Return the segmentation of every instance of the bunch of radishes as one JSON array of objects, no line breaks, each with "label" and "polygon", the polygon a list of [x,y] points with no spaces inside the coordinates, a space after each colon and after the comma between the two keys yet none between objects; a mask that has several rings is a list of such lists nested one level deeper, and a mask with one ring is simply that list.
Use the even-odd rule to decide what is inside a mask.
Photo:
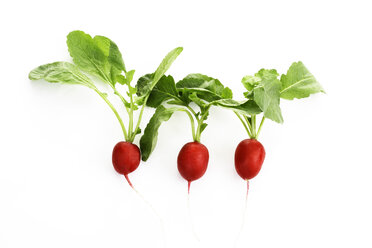
[{"label": "bunch of radishes", "polygon": [[[44,80],[53,83],[80,84],[94,90],[109,106],[118,120],[122,129],[125,141],[118,142],[113,149],[112,160],[114,168],[118,173],[123,174],[133,188],[127,175],[137,169],[141,160],[146,161],[156,146],[158,130],[162,122],[169,120],[175,111],[181,111],[187,114],[190,120],[192,136],[192,141],[184,145],[180,151],[177,159],[178,169],[183,178],[187,179],[189,191],[191,182],[203,176],[207,169],[209,157],[208,149],[200,142],[202,133],[207,126],[206,121],[212,106],[230,109],[235,113],[242,123],[248,134],[249,138],[240,142],[235,151],[235,167],[237,172],[243,179],[248,181],[258,174],[265,158],[265,149],[257,139],[265,119],[267,118],[279,123],[283,122],[280,106],[280,98],[291,100],[295,98],[304,98],[312,94],[324,91],[314,77],[301,62],[293,63],[285,74],[280,77],[276,70],[262,69],[253,76],[246,76],[242,79],[242,83],[246,89],[244,101],[235,101],[230,89],[226,87],[217,79],[201,74],[190,74],[176,83],[172,76],[164,75],[173,62],[182,51],[181,47],[175,49],[168,53],[154,73],[148,74],[139,78],[134,88],[131,84],[135,70],[127,71],[120,52],[116,44],[108,38],[101,36],[92,37],[81,31],[73,31],[67,37],[67,43],[69,51],[74,63],[64,62],[56,62],[40,66],[30,72],[29,76],[30,80]],[[119,97],[125,108],[128,116],[128,126],[124,125],[123,119],[108,98],[108,94],[99,90],[95,84],[96,79],[110,86],[114,94]],[[141,133],[140,125],[145,105],[157,109],[146,127],[140,141],[140,148],[133,143],[135,136]],[[128,86],[125,98],[117,89],[117,83]],[[138,120],[134,123],[133,112],[141,108]],[[255,122],[261,113],[261,120],[259,125]]]}]

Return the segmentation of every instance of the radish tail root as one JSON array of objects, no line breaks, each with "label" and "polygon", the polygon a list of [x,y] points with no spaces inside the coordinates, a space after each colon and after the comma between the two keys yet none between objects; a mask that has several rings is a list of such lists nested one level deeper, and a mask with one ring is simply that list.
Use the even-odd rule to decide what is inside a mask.
[{"label": "radish tail root", "polygon": [[191,181],[188,181],[188,194],[190,194],[190,189]]},{"label": "radish tail root", "polygon": [[240,228],[239,232],[238,233],[234,243],[234,247],[237,247],[237,244],[243,230],[245,223],[246,216],[247,210],[248,197],[249,187],[249,180],[247,180],[247,188],[246,195],[245,204],[243,212],[242,222]]},{"label": "radish tail root", "polygon": [[[197,234],[194,226],[194,222],[192,217],[192,213],[190,205],[190,195],[188,191],[187,202],[188,212],[190,225],[191,225],[192,232],[194,236],[197,241],[201,241],[200,240]],[[188,190],[190,187],[190,183],[189,181]]]},{"label": "radish tail root", "polygon": [[130,180],[129,179],[128,174],[126,174],[124,175],[129,185],[134,189],[132,184]]},{"label": "radish tail root", "polygon": [[142,200],[152,211],[155,214],[159,221],[161,225],[161,229],[162,235],[163,240],[164,248],[167,247],[166,242],[165,229],[163,220],[159,213],[156,210],[151,203],[147,200],[146,199],[136,188],[134,188],[129,179],[127,175],[125,175],[125,177],[129,184],[136,193]]}]

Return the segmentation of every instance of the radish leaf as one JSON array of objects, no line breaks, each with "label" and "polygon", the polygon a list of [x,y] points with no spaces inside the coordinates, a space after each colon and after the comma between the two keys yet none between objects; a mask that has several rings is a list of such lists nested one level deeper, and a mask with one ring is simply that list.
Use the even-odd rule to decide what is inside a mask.
[{"label": "radish leaf", "polygon": [[301,61],[297,62],[294,62],[290,67],[287,72],[287,74],[283,74],[280,79],[281,83],[281,89],[280,93],[282,98],[292,100],[295,98],[305,98],[312,94],[321,92],[325,92],[322,87],[315,78],[304,65]]},{"label": "radish leaf", "polygon": [[118,47],[113,41],[108,38],[103,36],[98,35],[93,38],[93,39],[95,43],[104,53],[107,58],[108,62],[115,68],[121,72],[122,71],[126,72],[126,71],[123,59],[122,60],[122,55]]},{"label": "radish leaf", "polygon": [[160,79],[170,67],[171,65],[182,51],[183,51],[183,48],[181,47],[177,47],[167,54],[158,67],[154,74],[151,90]]},{"label": "radish leaf", "polygon": [[[262,69],[253,76],[244,76],[241,82],[248,91],[243,93],[248,102],[253,101],[263,111],[263,116],[258,127],[256,120],[257,113],[247,113],[235,111],[235,113],[244,126],[250,138],[257,139],[265,119],[268,118],[278,123],[282,123],[283,119],[280,107],[280,98],[291,100],[295,98],[304,98],[312,94],[320,92],[324,92],[322,86],[318,83],[314,77],[301,62],[296,62],[291,65],[286,74],[283,74],[279,81],[278,77],[279,75],[276,70],[272,70]],[[240,116],[241,113],[244,116]]]},{"label": "radish leaf", "polygon": [[109,39],[103,36],[96,36],[93,38],[88,34],[87,34],[82,31],[71,31],[67,37],[67,43],[70,54],[75,64],[82,70],[101,79],[101,80],[114,86],[117,82],[117,78],[125,68],[121,54],[116,44]]},{"label": "radish leaf", "polygon": [[253,90],[254,94],[254,100],[263,112],[265,117],[270,119],[276,122],[281,123],[283,122],[283,119],[280,108],[280,90],[281,86],[280,82],[277,78],[279,74],[274,70],[270,70],[262,69],[257,73],[256,72],[255,77],[260,78],[261,81],[255,87]]},{"label": "radish leaf", "polygon": [[179,99],[178,91],[177,91],[173,77],[169,75],[170,76],[163,76],[159,81],[154,87],[150,94],[150,95],[147,101],[147,106],[156,108],[157,107],[162,103],[167,100],[170,99],[174,99],[179,100],[181,104],[182,102],[180,98]]},{"label": "radish leaf", "polygon": [[261,78],[254,76],[252,76],[248,75],[244,77],[243,78],[241,81],[245,88],[250,92],[258,85],[261,80]]},{"label": "radish leaf", "polygon": [[197,92],[193,91],[195,92],[190,91],[191,94],[188,94],[188,98],[193,102],[200,107],[202,114],[208,106],[209,104],[202,99],[198,97]]},{"label": "radish leaf", "polygon": [[93,83],[87,76],[80,72],[77,66],[71,63],[65,62],[56,62],[42,65],[32,70],[29,74],[29,80],[39,80],[43,79],[48,82],[55,83],[78,84],[89,87],[89,88],[96,89]]},{"label": "radish leaf", "polygon": [[143,100],[150,94],[152,90],[165,73],[169,68],[174,61],[182,51],[183,49],[182,47],[178,47],[169,52],[162,61],[156,70],[153,74],[148,74],[144,76],[139,79],[136,86],[137,88],[137,103],[141,105],[143,104]]},{"label": "radish leaf", "polygon": [[[74,64],[65,62],[57,62],[40,66],[29,73],[29,78],[32,80],[42,79],[54,83],[80,84],[91,88],[101,97],[114,113],[120,124],[124,137],[125,141],[133,143],[136,135],[141,132],[140,125],[145,107],[144,103],[153,87],[171,65],[176,58],[182,51],[181,47],[172,50],[163,60],[153,75],[149,78],[141,77],[137,86],[132,88],[131,84],[135,71],[133,70],[127,71],[124,64],[121,53],[115,43],[106,37],[102,36],[95,36],[94,38],[82,31],[71,31],[67,37],[67,44],[69,52],[73,60]],[[90,76],[94,76],[111,86],[115,95],[119,97],[125,108],[129,118],[128,129],[125,126],[122,118],[119,113],[109,99],[107,94],[102,92],[97,89],[90,78],[80,71],[86,72]],[[128,100],[115,88],[117,82],[128,87],[126,94],[130,100]],[[138,109],[138,101],[143,105],[140,112],[136,124],[134,120],[134,111]],[[138,99],[134,98],[136,93],[139,97]]]},{"label": "radish leaf", "polygon": [[229,109],[231,109],[241,114],[246,115],[258,114],[262,112],[262,111],[255,101],[251,100],[241,101],[237,101],[230,99],[223,99],[212,102],[211,104]]},{"label": "radish leaf", "polygon": [[[199,98],[209,102],[221,99],[232,99],[232,92],[228,87],[224,87],[222,83],[217,79],[212,78],[202,74],[189,74],[183,79],[176,83],[176,87],[179,89],[189,89],[189,92],[196,92]],[[183,91],[186,93],[187,91]]]},{"label": "radish leaf", "polygon": [[142,160],[145,161],[147,160],[155,148],[157,142],[158,134],[158,130],[162,122],[167,121],[169,120],[172,115],[175,111],[180,110],[180,108],[165,108],[165,107],[161,105],[159,106],[158,106],[154,114],[151,118],[145,129],[143,134],[140,140],[140,147],[142,156]]}]

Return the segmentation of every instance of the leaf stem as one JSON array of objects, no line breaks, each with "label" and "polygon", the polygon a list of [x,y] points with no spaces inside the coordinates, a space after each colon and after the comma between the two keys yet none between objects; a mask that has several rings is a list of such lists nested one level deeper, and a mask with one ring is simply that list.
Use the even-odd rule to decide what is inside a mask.
[{"label": "leaf stem", "polygon": [[263,116],[260,123],[256,136],[257,139],[259,135],[265,119],[265,117]]},{"label": "leaf stem", "polygon": [[244,121],[239,114],[239,112],[238,114],[235,110],[234,112],[237,116],[243,125],[245,129],[248,134],[249,137],[253,137],[252,136],[251,132],[250,132],[248,127]]},{"label": "leaf stem", "polygon": [[188,105],[186,105],[186,106],[197,119],[197,115],[195,111]]},{"label": "leaf stem", "polygon": [[127,102],[124,97],[123,97],[119,91],[117,91],[117,90],[113,85],[112,87],[114,91],[114,94],[118,96],[119,96],[119,97],[124,105],[125,108],[128,114],[130,114],[130,111],[128,107],[126,106]]},{"label": "leaf stem", "polygon": [[256,115],[252,115],[251,118],[252,135],[253,137],[251,138],[255,139],[257,138],[256,129]]},{"label": "leaf stem", "polygon": [[200,138],[201,134],[200,130],[201,130],[202,119],[200,119],[199,121],[198,119],[198,124],[196,132],[196,137],[195,135],[194,141],[200,142]]},{"label": "leaf stem", "polygon": [[134,108],[133,103],[133,97],[131,93],[130,95],[130,107],[129,118],[129,122],[128,133],[130,138],[129,142],[133,142],[133,141],[135,137],[135,133],[132,133],[133,129],[133,113],[134,109],[132,108]]},{"label": "leaf stem", "polygon": [[94,91],[101,96],[101,97],[108,105],[114,113],[120,124],[124,135],[125,140],[127,141],[128,139],[128,134],[125,127],[123,122],[120,116],[115,108],[112,104],[102,92],[101,92],[96,88],[95,87]]},{"label": "leaf stem", "polygon": [[139,127],[140,123],[142,119],[143,114],[145,106],[146,106],[147,100],[149,96],[149,94],[144,100],[139,116],[137,122],[136,126],[132,135],[132,139],[134,140],[136,134],[137,134]]},{"label": "leaf stem", "polygon": [[[252,127],[250,122],[247,116],[245,115],[243,115],[247,125],[251,133],[252,136]],[[252,138],[251,135],[250,137]]]},{"label": "leaf stem", "polygon": [[186,109],[180,109],[180,111],[182,111],[186,113],[187,113],[188,116],[190,120],[191,124],[192,132],[192,136],[194,141],[196,140],[196,136],[195,129],[194,119],[191,113]]},{"label": "leaf stem", "polygon": [[114,91],[114,94],[118,96],[119,96],[119,97],[123,103],[125,107],[128,114],[129,114],[129,110],[127,106],[126,105],[127,101],[125,99],[121,94],[111,82],[103,72],[97,67],[95,68],[100,71],[100,72],[107,84],[111,86],[111,87]]},{"label": "leaf stem", "polygon": [[204,114],[202,115],[198,121],[197,131],[196,132],[196,136],[194,140],[195,141],[200,142],[201,135],[202,129],[201,131],[201,127],[205,119],[205,118],[209,111],[210,106],[208,107],[204,110]]}]

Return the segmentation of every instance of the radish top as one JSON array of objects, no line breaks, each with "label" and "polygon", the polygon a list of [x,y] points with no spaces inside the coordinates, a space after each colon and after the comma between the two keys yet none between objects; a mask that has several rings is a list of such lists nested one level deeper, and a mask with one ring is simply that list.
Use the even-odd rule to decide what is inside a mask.
[{"label": "radish top", "polygon": [[265,119],[266,118],[270,119],[278,123],[283,123],[282,113],[280,107],[280,99],[292,100],[295,98],[304,98],[316,93],[325,92],[322,87],[315,78],[304,65],[302,62],[293,62],[286,74],[282,74],[279,79],[279,73],[274,69],[261,69],[253,76],[248,75],[242,78],[242,84],[247,90],[244,94],[245,98],[254,102],[259,108],[263,114],[257,130],[256,122],[257,114],[251,114],[249,115],[241,114],[235,111],[235,113],[244,126],[250,138],[257,139]]},{"label": "radish top", "polygon": [[[73,60],[73,63],[65,62],[56,62],[42,65],[36,68],[29,73],[30,80],[39,80],[43,79],[48,82],[55,83],[76,84],[88,87],[96,92],[108,105],[114,113],[120,124],[124,137],[125,141],[132,143],[136,135],[141,132],[140,127],[143,111],[150,93],[153,88],[169,68],[174,61],[182,51],[182,47],[175,48],[167,54],[153,74],[151,80],[145,82],[139,81],[142,87],[132,87],[131,83],[136,70],[127,71],[120,51],[118,47],[113,41],[106,37],[102,36],[96,36],[92,37],[82,31],[71,31],[67,37],[67,42],[68,50]],[[126,110],[129,121],[127,127],[124,123],[120,115],[108,98],[108,94],[100,90],[96,87],[95,82],[92,78],[96,79],[108,85],[112,88],[112,93],[119,97]],[[126,96],[120,93],[116,86],[117,83],[127,86]],[[137,123],[134,123],[133,112],[139,109],[142,105]],[[141,91],[137,92],[138,88]]]},{"label": "radish top", "polygon": [[[211,106],[220,106],[231,109],[239,113],[246,114],[259,113],[260,109],[254,104],[252,100],[247,100],[239,102],[232,99],[232,93],[230,89],[226,87],[217,79],[201,74],[190,74],[176,83],[172,76],[163,76],[158,82],[152,90],[147,101],[147,106],[157,108],[149,122],[140,141],[140,145],[142,156],[142,160],[146,161],[154,149],[157,142],[158,130],[162,122],[169,120],[172,115],[175,111],[181,111],[186,113],[190,119],[192,135],[194,141],[200,142],[201,134],[207,126],[206,120],[207,120]],[[155,75],[149,74],[139,80],[138,86],[146,85],[146,81],[151,80]]]}]

